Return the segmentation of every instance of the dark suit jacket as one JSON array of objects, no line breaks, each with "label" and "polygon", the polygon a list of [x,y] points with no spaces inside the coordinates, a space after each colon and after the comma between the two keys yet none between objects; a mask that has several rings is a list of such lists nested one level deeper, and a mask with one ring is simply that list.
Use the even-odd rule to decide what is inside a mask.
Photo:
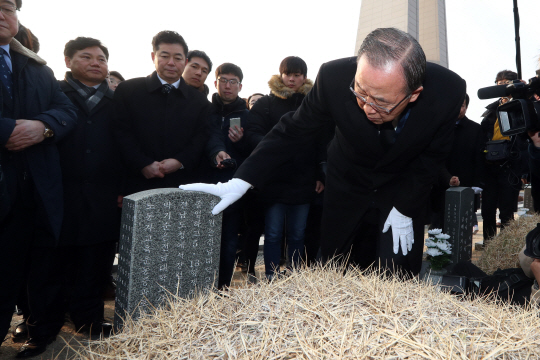
[{"label": "dark suit jacket", "polygon": [[[198,180],[196,170],[201,160],[208,137],[206,122],[208,102],[204,95],[181,80],[179,89],[175,89],[168,94],[161,93],[162,86],[156,72],[144,78],[136,78],[122,82],[115,91],[113,121],[114,134],[120,148],[122,158],[128,170],[125,194],[156,188],[175,187]],[[156,161],[161,161],[172,157],[181,162],[185,168],[167,175],[162,179],[145,179],[141,172],[144,167]]]},{"label": "dark suit jacket", "polygon": [[121,165],[118,149],[111,132],[110,117],[114,92],[108,89],[101,101],[89,112],[84,100],[66,81],[60,81],[60,88],[78,108],[77,126],[71,135],[58,143],[63,179],[65,213],[60,242],[61,245],[91,245],[103,242],[117,240],[119,228],[117,198],[121,191],[120,186]]},{"label": "dark suit jacket", "polygon": [[[13,196],[13,202],[17,191],[17,174],[14,154],[8,151],[4,147],[14,129],[16,119],[28,119],[39,120],[47,123],[54,132],[54,136],[40,143],[27,148],[16,156],[23,154],[37,191],[44,205],[53,234],[58,238],[60,234],[63,212],[61,171],[56,143],[65,137],[76,125],[76,109],[62,92],[50,68],[44,66],[45,62],[25,48],[12,42],[10,51],[12,60],[14,79],[14,102],[10,104],[5,95],[3,87],[0,87],[0,146],[2,166],[6,174],[9,194]],[[12,117],[6,117],[5,113],[11,113]]]},{"label": "dark suit jacket", "polygon": [[325,193],[325,214],[322,227],[322,242],[333,242],[337,249],[354,234],[364,213],[371,207],[376,207],[386,214],[394,207],[403,214],[414,219],[428,214],[429,193],[450,150],[455,122],[465,95],[465,82],[456,74],[438,65],[428,63],[423,90],[417,101],[409,105],[410,116],[392,148],[385,154],[378,137],[378,127],[368,120],[349,89],[349,85],[356,72],[356,58],[351,57],[322,64],[315,85],[294,114],[287,113],[258,146],[235,175],[257,187],[263,184],[269,173],[316,136],[329,123],[335,125],[335,135],[328,149],[328,169]]}]

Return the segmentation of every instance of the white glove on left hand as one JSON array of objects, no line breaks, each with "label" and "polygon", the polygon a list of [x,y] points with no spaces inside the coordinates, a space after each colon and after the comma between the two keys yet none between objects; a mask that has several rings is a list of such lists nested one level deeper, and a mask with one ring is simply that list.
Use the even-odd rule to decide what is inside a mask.
[{"label": "white glove on left hand", "polygon": [[483,190],[482,188],[476,187],[472,187],[472,191],[473,189],[475,194],[480,194]]},{"label": "white glove on left hand", "polygon": [[413,222],[412,219],[402,214],[394,207],[393,207],[389,214],[387,219],[385,222],[384,227],[382,232],[386,233],[390,227],[392,227],[393,243],[393,250],[395,254],[398,254],[400,242],[403,255],[407,255],[408,251],[410,251],[414,242]]},{"label": "white glove on left hand", "polygon": [[180,185],[179,188],[183,190],[205,192],[214,195],[219,196],[222,200],[213,208],[212,213],[214,216],[225,210],[230,205],[242,197],[249,189],[252,185],[238,178],[234,178],[225,183],[212,184],[198,183],[184,185]]}]

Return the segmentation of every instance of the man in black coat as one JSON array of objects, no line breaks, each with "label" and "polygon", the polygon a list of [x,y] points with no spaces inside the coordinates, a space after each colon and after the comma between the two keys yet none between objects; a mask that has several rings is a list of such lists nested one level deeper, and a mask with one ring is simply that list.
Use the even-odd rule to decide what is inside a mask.
[{"label": "man in black coat", "polygon": [[426,222],[430,190],[451,148],[454,127],[465,93],[465,82],[456,74],[438,65],[425,63],[425,55],[416,40],[402,31],[390,28],[376,30],[367,36],[362,45],[357,58],[347,58],[322,64],[315,85],[296,112],[286,114],[258,146],[229,183],[219,186],[181,186],[187,190],[205,189],[223,198],[213,211],[218,212],[243,194],[252,185],[259,188],[273,170],[315,137],[329,123],[335,124],[335,135],[329,146],[325,197],[322,225],[321,250],[324,261],[335,255],[346,255],[352,248],[356,262],[365,266],[380,259],[382,265],[388,268],[397,267],[417,275],[420,271],[423,248],[423,226]]},{"label": "man in black coat", "polygon": [[187,44],[178,33],[170,31],[162,31],[153,38],[153,49],[152,56],[156,69],[154,73],[144,78],[131,79],[121,83],[115,92],[113,125],[116,138],[127,170],[126,179],[126,194],[157,188],[173,187],[193,181],[199,180],[199,175],[196,171],[202,156],[208,135],[205,128],[208,102],[203,94],[185,83],[181,76],[186,63]]},{"label": "man in black coat", "polygon": [[0,268],[2,275],[0,279],[0,341],[3,340],[9,328],[25,265],[27,255],[32,243],[49,243],[54,245],[59,238],[63,214],[62,185],[59,157],[56,144],[74,128],[76,123],[76,110],[60,89],[57,82],[45,61],[13,39],[18,30],[17,9],[21,7],[21,1],[0,0],[2,11],[0,18],[0,35],[2,79],[0,83],[0,165],[3,178],[0,183],[6,192],[0,195],[0,207],[8,206],[4,217],[0,219]]},{"label": "man in black coat", "polygon": [[[109,333],[113,326],[104,322],[104,304],[102,297],[105,279],[110,268],[109,264],[118,237],[119,225],[117,214],[117,198],[120,192],[120,161],[110,128],[110,112],[112,105],[113,92],[109,87],[106,78],[108,74],[108,49],[97,39],[79,37],[66,43],[64,52],[66,65],[71,71],[66,72],[65,80],[60,82],[61,89],[78,109],[77,126],[72,134],[58,143],[64,191],[64,206],[65,212],[59,247],[39,246],[31,254],[28,281],[28,295],[31,314],[27,320],[30,339],[19,350],[18,357],[34,356],[44,351],[48,341],[57,335],[64,323],[65,313],[68,309],[76,331],[99,334],[102,330]],[[65,299],[70,309],[63,308]]]},{"label": "man in black coat", "polygon": [[[237,169],[249,154],[246,144],[244,130],[247,125],[249,114],[244,100],[238,96],[242,86],[243,74],[241,68],[231,63],[223,63],[215,71],[216,79],[214,83],[218,92],[213,94],[208,121],[209,121],[210,137],[206,147],[206,153],[208,157],[208,162],[212,168],[210,174],[210,182],[226,182],[232,178]],[[218,288],[229,286],[233,274],[243,209],[243,204],[239,201],[224,211],[222,225],[220,261]]]},{"label": "man in black coat", "polygon": [[[465,115],[470,100],[467,94],[460,110],[459,116],[456,122],[454,138],[451,152],[439,174],[439,180],[437,185],[432,189],[432,204],[433,210],[431,227],[443,229],[444,219],[444,210],[446,190],[451,186],[472,187],[478,195],[484,186],[484,168],[483,151],[485,147],[485,143],[480,124],[469,119]],[[479,201],[475,201],[475,211],[479,206]]]}]

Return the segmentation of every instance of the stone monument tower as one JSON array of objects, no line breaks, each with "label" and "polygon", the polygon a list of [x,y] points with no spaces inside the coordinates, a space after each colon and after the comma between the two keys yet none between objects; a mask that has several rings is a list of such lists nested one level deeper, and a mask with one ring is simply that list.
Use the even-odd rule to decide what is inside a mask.
[{"label": "stone monument tower", "polygon": [[448,53],[446,23],[445,0],[362,0],[355,50],[355,55],[366,35],[376,28],[385,27],[395,27],[408,33],[417,39],[425,52],[428,61],[436,63],[448,68]]}]

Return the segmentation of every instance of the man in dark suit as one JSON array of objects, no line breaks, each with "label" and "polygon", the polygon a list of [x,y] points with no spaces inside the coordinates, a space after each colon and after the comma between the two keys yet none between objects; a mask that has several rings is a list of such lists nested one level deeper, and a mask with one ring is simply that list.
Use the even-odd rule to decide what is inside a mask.
[{"label": "man in dark suit", "polygon": [[59,238],[63,214],[62,185],[59,157],[56,144],[74,128],[76,123],[76,110],[68,99],[62,92],[51,70],[45,66],[45,61],[13,39],[18,30],[18,20],[17,13],[22,1],[0,0],[0,75],[0,165],[3,175],[0,188],[4,188],[5,192],[0,195],[0,206],[6,208],[5,215],[0,218],[0,308],[0,341],[3,340],[8,331],[25,266],[26,258],[31,245],[47,243],[54,245]]},{"label": "man in dark suit", "polygon": [[[68,310],[76,331],[108,334],[113,326],[104,322],[104,305],[102,294],[120,226],[117,215],[117,199],[120,192],[120,161],[110,128],[110,112],[114,93],[107,83],[109,51],[98,39],[79,37],[66,43],[64,53],[66,66],[71,70],[65,73],[65,80],[60,82],[61,89],[78,109],[77,126],[72,134],[58,143],[64,192],[64,205],[65,213],[58,247],[36,246],[30,257],[30,270],[28,278],[28,294],[31,313],[27,321],[30,339],[19,350],[18,357],[36,356],[46,350],[47,343],[57,335],[64,323],[65,314]],[[69,309],[64,308],[65,299]]]},{"label": "man in dark suit", "polygon": [[157,188],[172,187],[198,180],[197,168],[201,159],[208,136],[205,125],[208,102],[204,95],[186,83],[181,77],[186,63],[187,44],[178,33],[171,31],[162,31],[153,38],[153,46],[152,59],[155,65],[156,71],[145,78],[135,78],[121,83],[115,92],[113,125],[124,163],[128,171],[126,178],[126,194]]},{"label": "man in dark suit", "polygon": [[451,148],[454,125],[465,94],[465,82],[453,72],[434,64],[426,64],[424,53],[416,40],[398,29],[376,29],[367,36],[361,47],[357,58],[347,58],[322,64],[315,85],[296,112],[286,114],[263,140],[239,169],[231,181],[222,185],[184,186],[180,188],[192,190],[204,189],[223,197],[213,212],[218,212],[244,193],[251,185],[259,187],[276,167],[284,162],[300,148],[312,142],[328,123],[335,125],[335,135],[329,146],[321,241],[321,253],[324,260],[353,251],[352,257],[355,263],[364,267],[380,260],[383,267],[390,269],[397,267],[412,274],[419,274],[423,249],[423,225],[427,219],[430,189]]}]

